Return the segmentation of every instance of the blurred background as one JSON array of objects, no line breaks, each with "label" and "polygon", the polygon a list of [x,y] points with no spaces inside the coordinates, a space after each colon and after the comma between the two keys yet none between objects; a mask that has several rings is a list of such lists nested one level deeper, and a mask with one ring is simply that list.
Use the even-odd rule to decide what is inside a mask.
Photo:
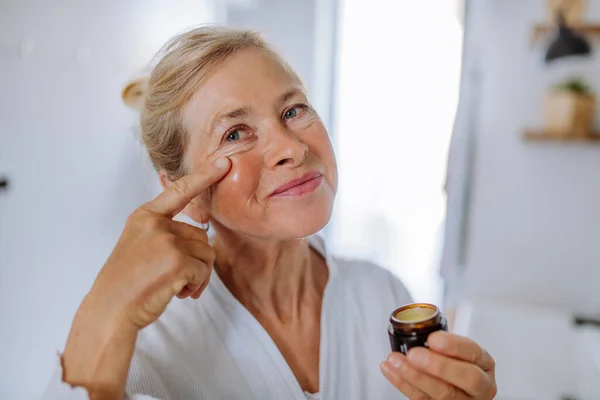
[{"label": "blurred background", "polygon": [[451,320],[452,330],[478,340],[496,358],[500,400],[598,399],[600,391],[600,157],[599,122],[594,93],[600,90],[600,0],[177,0],[83,1],[1,0],[0,15],[0,399],[32,399],[40,395],[50,376],[57,352],[63,349],[74,313],[114,245],[130,212],[159,192],[158,180],[137,137],[137,113],[124,105],[120,93],[128,82],[145,74],[151,57],[169,37],[196,24],[215,23],[258,29],[284,55],[306,83],[313,104],[329,129],[339,162],[340,186],[334,217],[323,233],[330,247],[340,256],[366,258],[389,269],[404,281],[415,300],[438,303]]}]

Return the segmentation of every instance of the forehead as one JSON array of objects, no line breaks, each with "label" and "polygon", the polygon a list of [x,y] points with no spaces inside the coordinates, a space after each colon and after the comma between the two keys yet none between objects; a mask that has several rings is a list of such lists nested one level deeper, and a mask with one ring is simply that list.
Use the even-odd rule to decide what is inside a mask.
[{"label": "forehead", "polygon": [[183,121],[188,131],[196,131],[206,127],[214,116],[229,109],[244,108],[254,109],[265,106],[269,106],[283,93],[293,88],[301,88],[301,83],[273,56],[263,51],[255,49],[245,49],[236,52],[220,63],[215,66],[203,80],[200,86],[183,110]]}]

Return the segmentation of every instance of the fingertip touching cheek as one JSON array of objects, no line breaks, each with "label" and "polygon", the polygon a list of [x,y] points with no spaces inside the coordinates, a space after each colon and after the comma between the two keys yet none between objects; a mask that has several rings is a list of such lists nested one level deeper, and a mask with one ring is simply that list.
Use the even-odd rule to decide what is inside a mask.
[{"label": "fingertip touching cheek", "polygon": [[231,168],[228,174],[213,187],[206,205],[215,226],[241,234],[283,239],[309,236],[320,230],[330,219],[337,183],[337,171],[332,148],[328,135],[316,112],[310,105],[301,85],[286,70],[281,64],[265,53],[255,50],[241,50],[231,56],[207,77],[184,110],[184,120],[189,136],[186,159],[191,169],[198,169],[205,161],[227,156],[231,161]]}]

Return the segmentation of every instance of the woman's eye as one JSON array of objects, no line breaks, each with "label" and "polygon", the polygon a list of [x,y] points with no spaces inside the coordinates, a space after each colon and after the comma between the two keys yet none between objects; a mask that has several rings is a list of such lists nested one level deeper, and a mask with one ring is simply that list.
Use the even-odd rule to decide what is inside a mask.
[{"label": "woman's eye", "polygon": [[304,104],[297,104],[286,111],[283,116],[284,120],[288,120],[293,119],[300,116],[304,110],[308,109],[308,106]]},{"label": "woman's eye", "polygon": [[229,143],[236,146],[243,144],[247,144],[255,137],[251,128],[246,125],[240,125],[232,127],[223,135],[221,145],[225,145]]},{"label": "woman's eye", "polygon": [[293,107],[285,112],[284,117],[284,119],[291,119],[297,116],[298,113],[297,108],[298,107]]},{"label": "woman's eye", "polygon": [[241,135],[239,130],[236,130],[229,133],[226,138],[226,141],[231,142],[237,141],[239,140]]}]

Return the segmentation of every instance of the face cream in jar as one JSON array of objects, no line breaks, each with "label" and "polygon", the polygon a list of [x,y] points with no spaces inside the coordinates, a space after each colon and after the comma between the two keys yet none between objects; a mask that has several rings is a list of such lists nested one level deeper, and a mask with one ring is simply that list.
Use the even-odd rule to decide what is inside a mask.
[{"label": "face cream in jar", "polygon": [[427,337],[432,333],[439,330],[448,331],[447,321],[440,311],[435,305],[424,303],[414,303],[396,309],[390,316],[390,323],[388,330],[392,351],[397,351],[406,354],[411,347],[427,347]]}]

